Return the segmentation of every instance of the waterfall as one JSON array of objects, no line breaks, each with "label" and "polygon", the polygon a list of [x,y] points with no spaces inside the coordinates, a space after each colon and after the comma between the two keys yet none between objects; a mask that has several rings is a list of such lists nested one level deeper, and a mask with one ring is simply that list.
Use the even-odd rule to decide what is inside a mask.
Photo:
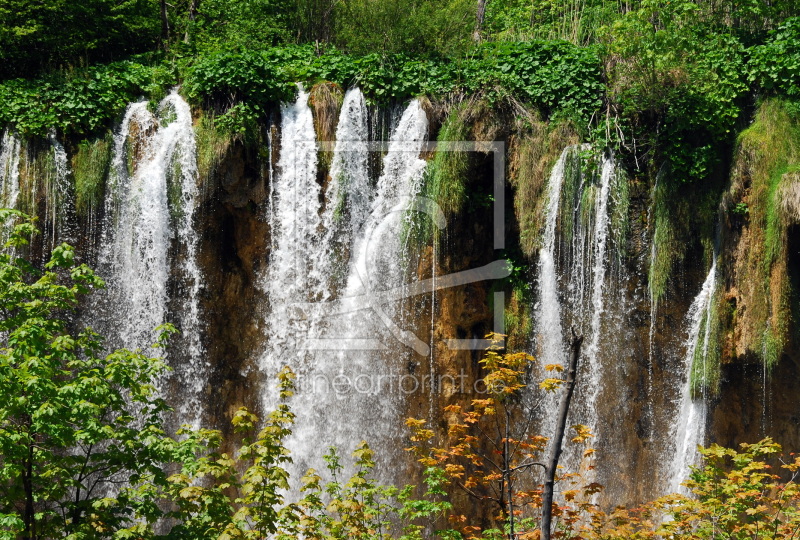
[{"label": "waterfall", "polygon": [[[108,295],[98,310],[100,319],[93,322],[110,335],[115,346],[146,349],[154,340],[153,329],[167,321],[170,307],[168,283],[175,279],[180,315],[175,318],[181,332],[180,342],[186,357],[183,363],[170,362],[174,370],[174,384],[179,386],[180,399],[176,404],[181,421],[198,425],[202,405],[200,397],[208,373],[200,341],[199,292],[203,279],[196,260],[198,238],[192,223],[198,194],[195,143],[190,107],[174,90],[158,105],[158,119],[149,113],[145,101],[129,105],[119,129],[115,134],[110,177],[105,200],[105,210],[99,266],[108,283]],[[176,269],[170,252],[173,240],[177,242]],[[167,391],[166,382],[160,381],[161,392]]]},{"label": "waterfall", "polygon": [[[606,155],[599,159],[597,172],[590,172],[581,154],[590,149],[588,145],[566,147],[551,171],[547,187],[542,244],[539,252],[536,321],[538,356],[543,364],[565,364],[567,355],[565,332],[572,325],[577,333],[586,336],[580,362],[576,394],[570,413],[570,423],[587,425],[595,436],[594,446],[602,436],[596,403],[604,390],[603,372],[604,358],[602,331],[611,324],[608,319],[616,317],[616,310],[606,310],[606,296],[609,292],[609,269],[613,263],[609,248],[613,233],[611,215],[615,207],[612,192],[620,178],[613,155]],[[551,431],[558,399],[547,394],[539,418],[539,429],[545,434]],[[577,470],[582,460],[582,449],[568,444],[563,460],[564,466],[571,470]]]},{"label": "waterfall", "polygon": [[[396,381],[403,354],[386,346],[391,344],[397,305],[366,306],[373,293],[396,288],[405,284],[403,232],[409,200],[420,191],[426,161],[419,158],[427,133],[427,117],[416,99],[406,108],[392,135],[376,187],[371,189],[368,175],[367,112],[360,90],[348,91],[337,127],[330,181],[321,207],[320,186],[316,183],[317,161],[312,116],[307,104],[308,94],[301,90],[295,103],[283,107],[280,171],[275,180],[275,201],[272,225],[274,245],[267,274],[270,311],[267,320],[268,344],[260,365],[265,375],[264,410],[270,410],[275,404],[273,375],[287,363],[298,375],[298,390],[291,403],[298,416],[293,435],[286,443],[293,453],[298,473],[309,467],[324,468],[321,457],[328,446],[337,446],[343,454],[353,450],[357,441],[365,439],[381,450],[376,454],[387,475],[398,472],[390,466],[399,453],[401,394]],[[367,308],[339,312],[336,308],[349,303]],[[334,286],[337,271],[346,276],[340,286]]]},{"label": "waterfall", "polygon": [[[323,245],[319,236],[321,224],[319,215],[321,189],[317,182],[317,149],[312,112],[308,104],[309,94],[301,88],[295,103],[281,105],[281,133],[278,169],[272,177],[270,212],[271,249],[269,263],[263,285],[269,301],[265,332],[267,339],[266,348],[259,361],[260,368],[265,377],[263,397],[263,411],[270,411],[275,407],[277,400],[275,375],[285,366],[289,366],[298,376],[300,386],[313,366],[313,361],[306,361],[306,352],[300,344],[308,327],[307,320],[301,317],[292,317],[291,304],[318,299],[320,282],[312,284],[309,278],[312,262],[328,259],[327,245]],[[292,403],[300,430],[305,423],[305,415],[314,401],[314,396],[309,396],[300,388]],[[303,440],[290,446],[293,454],[318,453],[325,449],[317,445],[313,436],[305,443],[315,450],[294,447],[303,444]]]},{"label": "waterfall", "polygon": [[4,130],[0,144],[0,197],[3,207],[8,208],[16,208],[20,192],[19,181],[19,169],[21,150],[21,144],[19,139],[13,131],[8,128]]},{"label": "waterfall", "polygon": [[342,221],[348,219],[350,227],[350,239],[354,240],[369,215],[371,202],[368,169],[368,142],[367,109],[363,93],[357,88],[348,91],[345,95],[336,132],[336,142],[330,171],[331,181],[326,195],[327,203],[324,220],[329,223],[335,219]]},{"label": "waterfall", "polygon": [[193,127],[190,107],[179,95],[177,91],[173,91],[160,103],[159,110],[173,110],[176,119],[162,130],[159,143],[167,146],[164,158],[167,166],[172,165],[171,184],[178,184],[172,208],[175,223],[174,227],[179,243],[180,278],[177,296],[180,300],[180,316],[178,321],[185,352],[185,362],[173,367],[183,398],[179,406],[180,417],[183,422],[190,422],[196,428],[200,426],[200,413],[203,407],[202,394],[208,378],[209,368],[201,341],[201,331],[202,325],[199,302],[203,276],[197,261],[199,238],[194,222],[195,213],[199,198],[196,142]]},{"label": "waterfall", "polygon": [[558,297],[558,277],[556,265],[556,227],[561,199],[561,193],[564,180],[566,162],[575,151],[575,146],[569,146],[564,150],[554,166],[549,177],[547,188],[547,203],[545,211],[545,224],[542,242],[542,246],[539,251],[539,266],[538,270],[539,296],[537,314],[537,330],[541,340],[539,358],[545,364],[565,363],[566,355],[563,340],[561,309]]},{"label": "waterfall", "polygon": [[686,491],[680,484],[686,479],[690,466],[698,465],[700,456],[696,446],[704,444],[706,417],[706,405],[704,397],[692,397],[691,375],[695,358],[699,356],[702,360],[704,370],[709,344],[709,337],[711,329],[711,309],[716,287],[716,270],[717,258],[715,253],[711,268],[698,294],[692,303],[686,317],[688,332],[685,342],[684,370],[685,380],[679,406],[679,413],[670,429],[671,436],[675,445],[675,449],[670,469],[669,488],[671,492]]},{"label": "waterfall", "polygon": [[55,131],[51,130],[47,135],[53,151],[54,177],[47,186],[47,218],[51,226],[50,248],[55,247],[56,240],[70,243],[74,245],[77,238],[77,233],[74,221],[75,213],[75,205],[74,188],[69,178],[71,173],[66,152],[62,144],[58,141]]},{"label": "waterfall", "polygon": [[320,257],[320,266],[314,269],[317,275],[316,281],[328,283],[330,287],[338,288],[342,279],[346,276],[347,264],[346,256],[354,249],[353,245],[363,226],[370,212],[371,189],[368,172],[369,147],[368,143],[367,110],[363,94],[358,88],[350,90],[345,94],[336,131],[336,137],[330,169],[330,178],[325,195],[325,207],[321,217],[322,227],[324,232],[321,244],[327,249],[327,256]]},{"label": "waterfall", "polygon": [[[308,103],[309,94],[301,89],[294,105],[284,104],[281,108],[281,147],[277,174],[274,179],[274,199],[270,224],[272,247],[265,285],[269,301],[270,311],[267,320],[268,351],[262,359],[262,367],[268,376],[274,375],[287,360],[283,356],[295,354],[302,357],[302,350],[298,348],[297,336],[302,334],[305,322],[290,317],[289,308],[292,303],[314,300],[323,295],[322,282],[317,275],[312,277],[313,263],[328,259],[328,245],[323,245],[319,238],[321,223],[319,214],[321,189],[317,181],[317,148],[312,113]],[[289,365],[296,369],[296,362],[288,361]],[[269,381],[268,387],[274,386],[274,381]]]},{"label": "waterfall", "polygon": [[600,185],[595,204],[595,217],[594,228],[591,307],[590,341],[584,355],[588,359],[591,365],[591,380],[590,384],[593,389],[593,402],[595,401],[602,383],[602,365],[597,360],[599,349],[601,330],[601,322],[605,308],[604,301],[605,280],[607,267],[606,254],[610,229],[610,222],[608,209],[611,181],[616,172],[615,162],[612,155],[603,158],[601,168]]}]

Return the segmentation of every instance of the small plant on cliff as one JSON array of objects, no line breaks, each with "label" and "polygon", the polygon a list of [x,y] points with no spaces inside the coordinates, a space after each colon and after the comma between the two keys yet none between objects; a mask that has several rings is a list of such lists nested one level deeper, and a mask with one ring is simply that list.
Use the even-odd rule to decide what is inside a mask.
[{"label": "small plant on cliff", "polygon": [[[557,471],[562,439],[582,339],[574,335],[567,379],[546,376],[539,384],[539,389],[552,393],[562,389],[559,410],[565,411],[556,418],[556,432],[548,446],[548,439],[530,430],[537,405],[527,407],[523,393],[533,357],[525,353],[509,353],[503,351],[500,334],[489,334],[490,346],[481,362],[485,370],[486,398],[472,400],[469,409],[453,404],[444,409],[451,419],[446,441],[436,445],[434,431],[427,428],[424,420],[409,418],[406,423],[413,429],[412,450],[425,467],[440,468],[448,479],[484,509],[489,511],[493,527],[484,528],[474,523],[465,515],[452,515],[451,520],[465,538],[532,538],[537,537],[550,538],[550,518],[555,517],[556,529],[571,531],[592,506],[585,498],[601,489],[597,483],[583,484],[579,474]],[[586,426],[574,425],[573,443],[584,444],[591,436]],[[563,503],[552,504],[553,485],[556,481],[574,488],[562,490]],[[546,373],[555,373],[565,370],[561,364],[543,366]],[[531,471],[536,467],[543,469],[543,478],[536,477]],[[591,458],[593,449],[585,449],[583,458]]]},{"label": "small plant on cliff", "polygon": [[[596,509],[592,510],[581,531],[581,538],[612,540],[646,539],[703,540],[771,540],[796,538],[800,532],[800,487],[797,482],[800,469],[800,457],[790,454],[786,460],[781,454],[781,446],[767,438],[754,444],[742,444],[739,450],[713,445],[700,451],[704,460],[703,465],[693,469],[690,479],[684,484],[694,496],[690,497],[676,494],[665,496],[636,510],[630,511],[620,507],[607,514]],[[780,471],[774,469],[769,463],[780,464]]]}]

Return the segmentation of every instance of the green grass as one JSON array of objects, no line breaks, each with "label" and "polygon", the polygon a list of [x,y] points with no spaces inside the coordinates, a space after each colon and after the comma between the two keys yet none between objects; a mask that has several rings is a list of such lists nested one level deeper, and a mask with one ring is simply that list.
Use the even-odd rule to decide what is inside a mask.
[{"label": "green grass", "polygon": [[79,215],[85,216],[103,200],[106,179],[109,172],[109,167],[111,159],[111,151],[113,144],[112,135],[109,131],[105,136],[92,141],[86,140],[80,142],[76,152],[72,159],[72,167],[75,184],[76,204],[76,210]]}]

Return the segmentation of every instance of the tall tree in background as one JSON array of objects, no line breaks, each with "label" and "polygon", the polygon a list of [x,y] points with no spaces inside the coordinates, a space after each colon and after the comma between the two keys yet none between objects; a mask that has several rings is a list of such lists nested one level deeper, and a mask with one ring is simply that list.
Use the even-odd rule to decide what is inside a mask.
[{"label": "tall tree in background", "polygon": [[159,38],[159,4],[154,0],[83,0],[76,2],[65,0],[44,0],[33,2],[26,0],[0,0],[0,78],[36,75],[41,70],[101,61],[113,61],[130,54],[153,50]]},{"label": "tall tree in background", "polygon": [[476,15],[476,22],[475,29],[473,35],[473,39],[477,42],[481,41],[485,17],[487,0],[477,0]]}]

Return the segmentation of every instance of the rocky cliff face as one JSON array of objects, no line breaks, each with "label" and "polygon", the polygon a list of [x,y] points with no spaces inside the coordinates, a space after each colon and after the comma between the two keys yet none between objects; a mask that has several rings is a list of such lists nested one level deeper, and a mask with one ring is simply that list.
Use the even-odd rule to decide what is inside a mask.
[{"label": "rocky cliff face", "polygon": [[[675,481],[673,465],[686,429],[676,420],[686,412],[685,402],[709,406],[697,443],[712,441],[732,445],[770,435],[792,449],[800,448],[800,408],[795,400],[798,357],[795,324],[800,286],[800,224],[797,201],[797,150],[792,143],[770,151],[796,129],[792,120],[778,109],[762,109],[754,127],[741,137],[730,175],[725,171],[714,185],[662,191],[669,177],[630,176],[614,157],[576,146],[578,139],[569,128],[548,125],[533,117],[515,123],[515,115],[476,108],[461,117],[467,139],[505,143],[504,250],[494,249],[494,164],[491,152],[473,151],[459,181],[466,187],[466,199],[446,212],[446,225],[439,234],[406,243],[395,264],[406,272],[405,282],[434,280],[509,257],[515,269],[510,279],[479,281],[406,298],[392,308],[394,322],[431,346],[429,354],[416,353],[382,329],[385,350],[362,365],[423,381],[418,390],[378,397],[392,401],[392,409],[378,420],[366,410],[379,402],[327,396],[313,412],[317,427],[303,433],[303,451],[325,452],[313,438],[313,429],[337,432],[344,418],[366,418],[393,470],[389,478],[416,481],[418,472],[412,460],[397,449],[409,445],[401,426],[404,417],[427,418],[443,437],[451,418],[441,411],[450,404],[469,405],[481,374],[481,351],[452,348],[447,339],[478,339],[502,325],[508,333],[508,345],[546,359],[551,354],[540,319],[544,301],[542,254],[551,170],[565,148],[572,148],[559,181],[563,183],[552,234],[554,279],[562,341],[571,325],[587,337],[571,423],[588,423],[598,437],[595,479],[606,486],[603,502],[631,504],[660,495]],[[285,146],[278,113],[256,140],[213,138],[196,111],[200,189],[192,223],[198,235],[197,262],[203,277],[199,295],[202,347],[210,369],[202,386],[203,423],[225,430],[239,405],[266,412],[269,380],[262,368],[264,352],[277,343],[266,322],[271,311],[268,277],[274,247],[272,225],[279,157]],[[41,192],[47,168],[39,157],[49,151],[30,142],[22,164],[20,184],[34,202],[24,208],[48,216],[47,198]],[[337,88],[313,93],[314,137],[334,137],[343,95]],[[181,236],[172,232],[168,319],[181,325],[186,292],[180,278]],[[692,338],[691,312],[714,256],[720,269],[706,315],[695,321],[706,330]],[[403,109],[369,112],[367,125],[374,143],[389,137],[402,122]],[[104,219],[102,205],[96,205],[81,218],[80,246],[90,254],[103,239],[95,225]],[[332,150],[312,173],[320,190],[319,216],[338,202],[326,199],[331,177]],[[426,132],[431,141],[446,127],[447,107],[426,102],[419,106],[430,122]],[[341,374],[353,366],[335,352],[297,355],[302,369],[313,373],[325,359],[341,363]],[[370,190],[379,182],[387,149],[375,146],[367,159]],[[133,168],[143,157],[139,134],[130,132],[128,158]],[[339,261],[358,256],[357,244],[340,243],[332,252]],[[546,435],[553,412],[543,408],[532,428]],[[344,290],[346,282],[341,269],[331,278],[333,299]],[[172,400],[179,403],[183,389],[177,379],[167,388]],[[706,340],[705,354],[686,356],[697,340]],[[503,324],[494,316],[502,300]],[[329,417],[324,414],[337,406],[346,408]],[[303,397],[299,403],[314,404],[314,395]],[[178,350],[171,361],[186,362]],[[434,153],[425,151],[430,170]],[[348,206],[343,219],[354,215]]]}]

